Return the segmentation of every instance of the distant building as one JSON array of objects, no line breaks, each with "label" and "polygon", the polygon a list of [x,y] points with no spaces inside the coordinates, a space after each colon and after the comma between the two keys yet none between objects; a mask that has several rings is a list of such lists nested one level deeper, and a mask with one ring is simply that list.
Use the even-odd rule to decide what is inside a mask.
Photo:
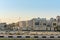
[{"label": "distant building", "polygon": [[57,18],[50,18],[50,20],[48,20],[45,18],[41,18],[37,17],[39,18],[34,18],[30,20],[25,21],[21,21],[17,24],[19,24],[19,27],[22,27],[23,31],[24,30],[30,29],[29,30],[31,29],[32,32],[32,30],[35,31],[55,31],[60,30],[60,16],[55,17]]},{"label": "distant building", "polygon": [[56,17],[57,23],[57,30],[60,31],[60,16],[58,16]]},{"label": "distant building", "polygon": [[20,27],[26,27],[26,21],[20,21],[19,24]]},{"label": "distant building", "polygon": [[5,23],[0,23],[0,29],[1,31],[5,31],[5,30],[7,26],[7,24]]}]

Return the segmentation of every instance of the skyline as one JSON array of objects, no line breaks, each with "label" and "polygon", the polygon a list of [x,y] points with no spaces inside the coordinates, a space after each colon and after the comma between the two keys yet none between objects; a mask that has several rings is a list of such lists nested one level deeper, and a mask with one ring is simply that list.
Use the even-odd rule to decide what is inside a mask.
[{"label": "skyline", "polygon": [[[5,17],[9,19],[10,18],[17,17],[21,17],[22,19],[23,20],[29,19],[37,17],[45,18],[49,19],[51,17],[55,18],[57,15],[60,15],[60,0],[0,0],[0,18],[2,18],[2,16],[4,21],[9,21],[5,19],[4,18]],[[14,21],[13,19],[12,21]],[[24,19],[24,18],[25,18],[26,19]],[[16,20],[17,20],[17,19],[16,18]]]},{"label": "skyline", "polygon": [[[11,17],[13,18],[9,17],[10,18],[6,17],[2,17],[1,19],[0,17],[0,23],[5,23],[9,24],[12,23],[16,23],[20,21],[25,21],[31,20],[35,18],[36,18],[45,19],[45,16],[44,18],[40,17],[36,17],[32,18],[34,17],[31,18],[27,17],[28,18],[24,17],[26,18],[16,17]],[[49,20],[52,18],[55,19],[57,19],[57,15],[55,18],[53,17],[47,18],[49,19],[46,18],[46,20]],[[60,16],[59,15],[59,17],[60,17]],[[23,20],[23,19],[24,19],[25,20]]]}]

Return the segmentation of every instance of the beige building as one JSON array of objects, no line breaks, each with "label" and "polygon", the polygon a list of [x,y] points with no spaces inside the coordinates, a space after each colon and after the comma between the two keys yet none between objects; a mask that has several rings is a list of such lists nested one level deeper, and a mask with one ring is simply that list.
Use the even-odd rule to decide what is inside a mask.
[{"label": "beige building", "polygon": [[26,21],[20,21],[19,24],[20,27],[26,27]]}]

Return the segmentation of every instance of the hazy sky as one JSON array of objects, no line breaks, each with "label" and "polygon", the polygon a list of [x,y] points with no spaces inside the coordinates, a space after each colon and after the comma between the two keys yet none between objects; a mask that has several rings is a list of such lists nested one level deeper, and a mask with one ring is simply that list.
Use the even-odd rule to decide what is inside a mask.
[{"label": "hazy sky", "polygon": [[6,17],[8,18],[11,17],[20,17],[24,19],[22,20],[26,20],[23,18],[30,19],[28,18],[39,17],[44,17],[48,18],[58,16],[56,15],[60,15],[60,0],[0,0],[0,18],[4,17],[2,18]]}]

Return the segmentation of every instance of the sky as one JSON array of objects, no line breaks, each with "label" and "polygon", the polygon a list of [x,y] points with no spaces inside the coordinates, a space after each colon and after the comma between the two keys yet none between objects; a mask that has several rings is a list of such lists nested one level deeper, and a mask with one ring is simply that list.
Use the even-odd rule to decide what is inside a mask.
[{"label": "sky", "polygon": [[[25,20],[30,19],[36,17],[45,18],[49,19],[47,18],[53,17],[57,17],[55,16],[60,15],[60,0],[0,0],[0,18],[2,22],[5,21],[3,22],[13,22],[14,20],[14,22],[19,19],[18,17],[20,17],[20,21],[21,20]],[[11,18],[12,21],[10,21]],[[15,21],[15,19],[16,19],[16,20]],[[2,21],[2,20],[3,20],[3,21]]]}]

